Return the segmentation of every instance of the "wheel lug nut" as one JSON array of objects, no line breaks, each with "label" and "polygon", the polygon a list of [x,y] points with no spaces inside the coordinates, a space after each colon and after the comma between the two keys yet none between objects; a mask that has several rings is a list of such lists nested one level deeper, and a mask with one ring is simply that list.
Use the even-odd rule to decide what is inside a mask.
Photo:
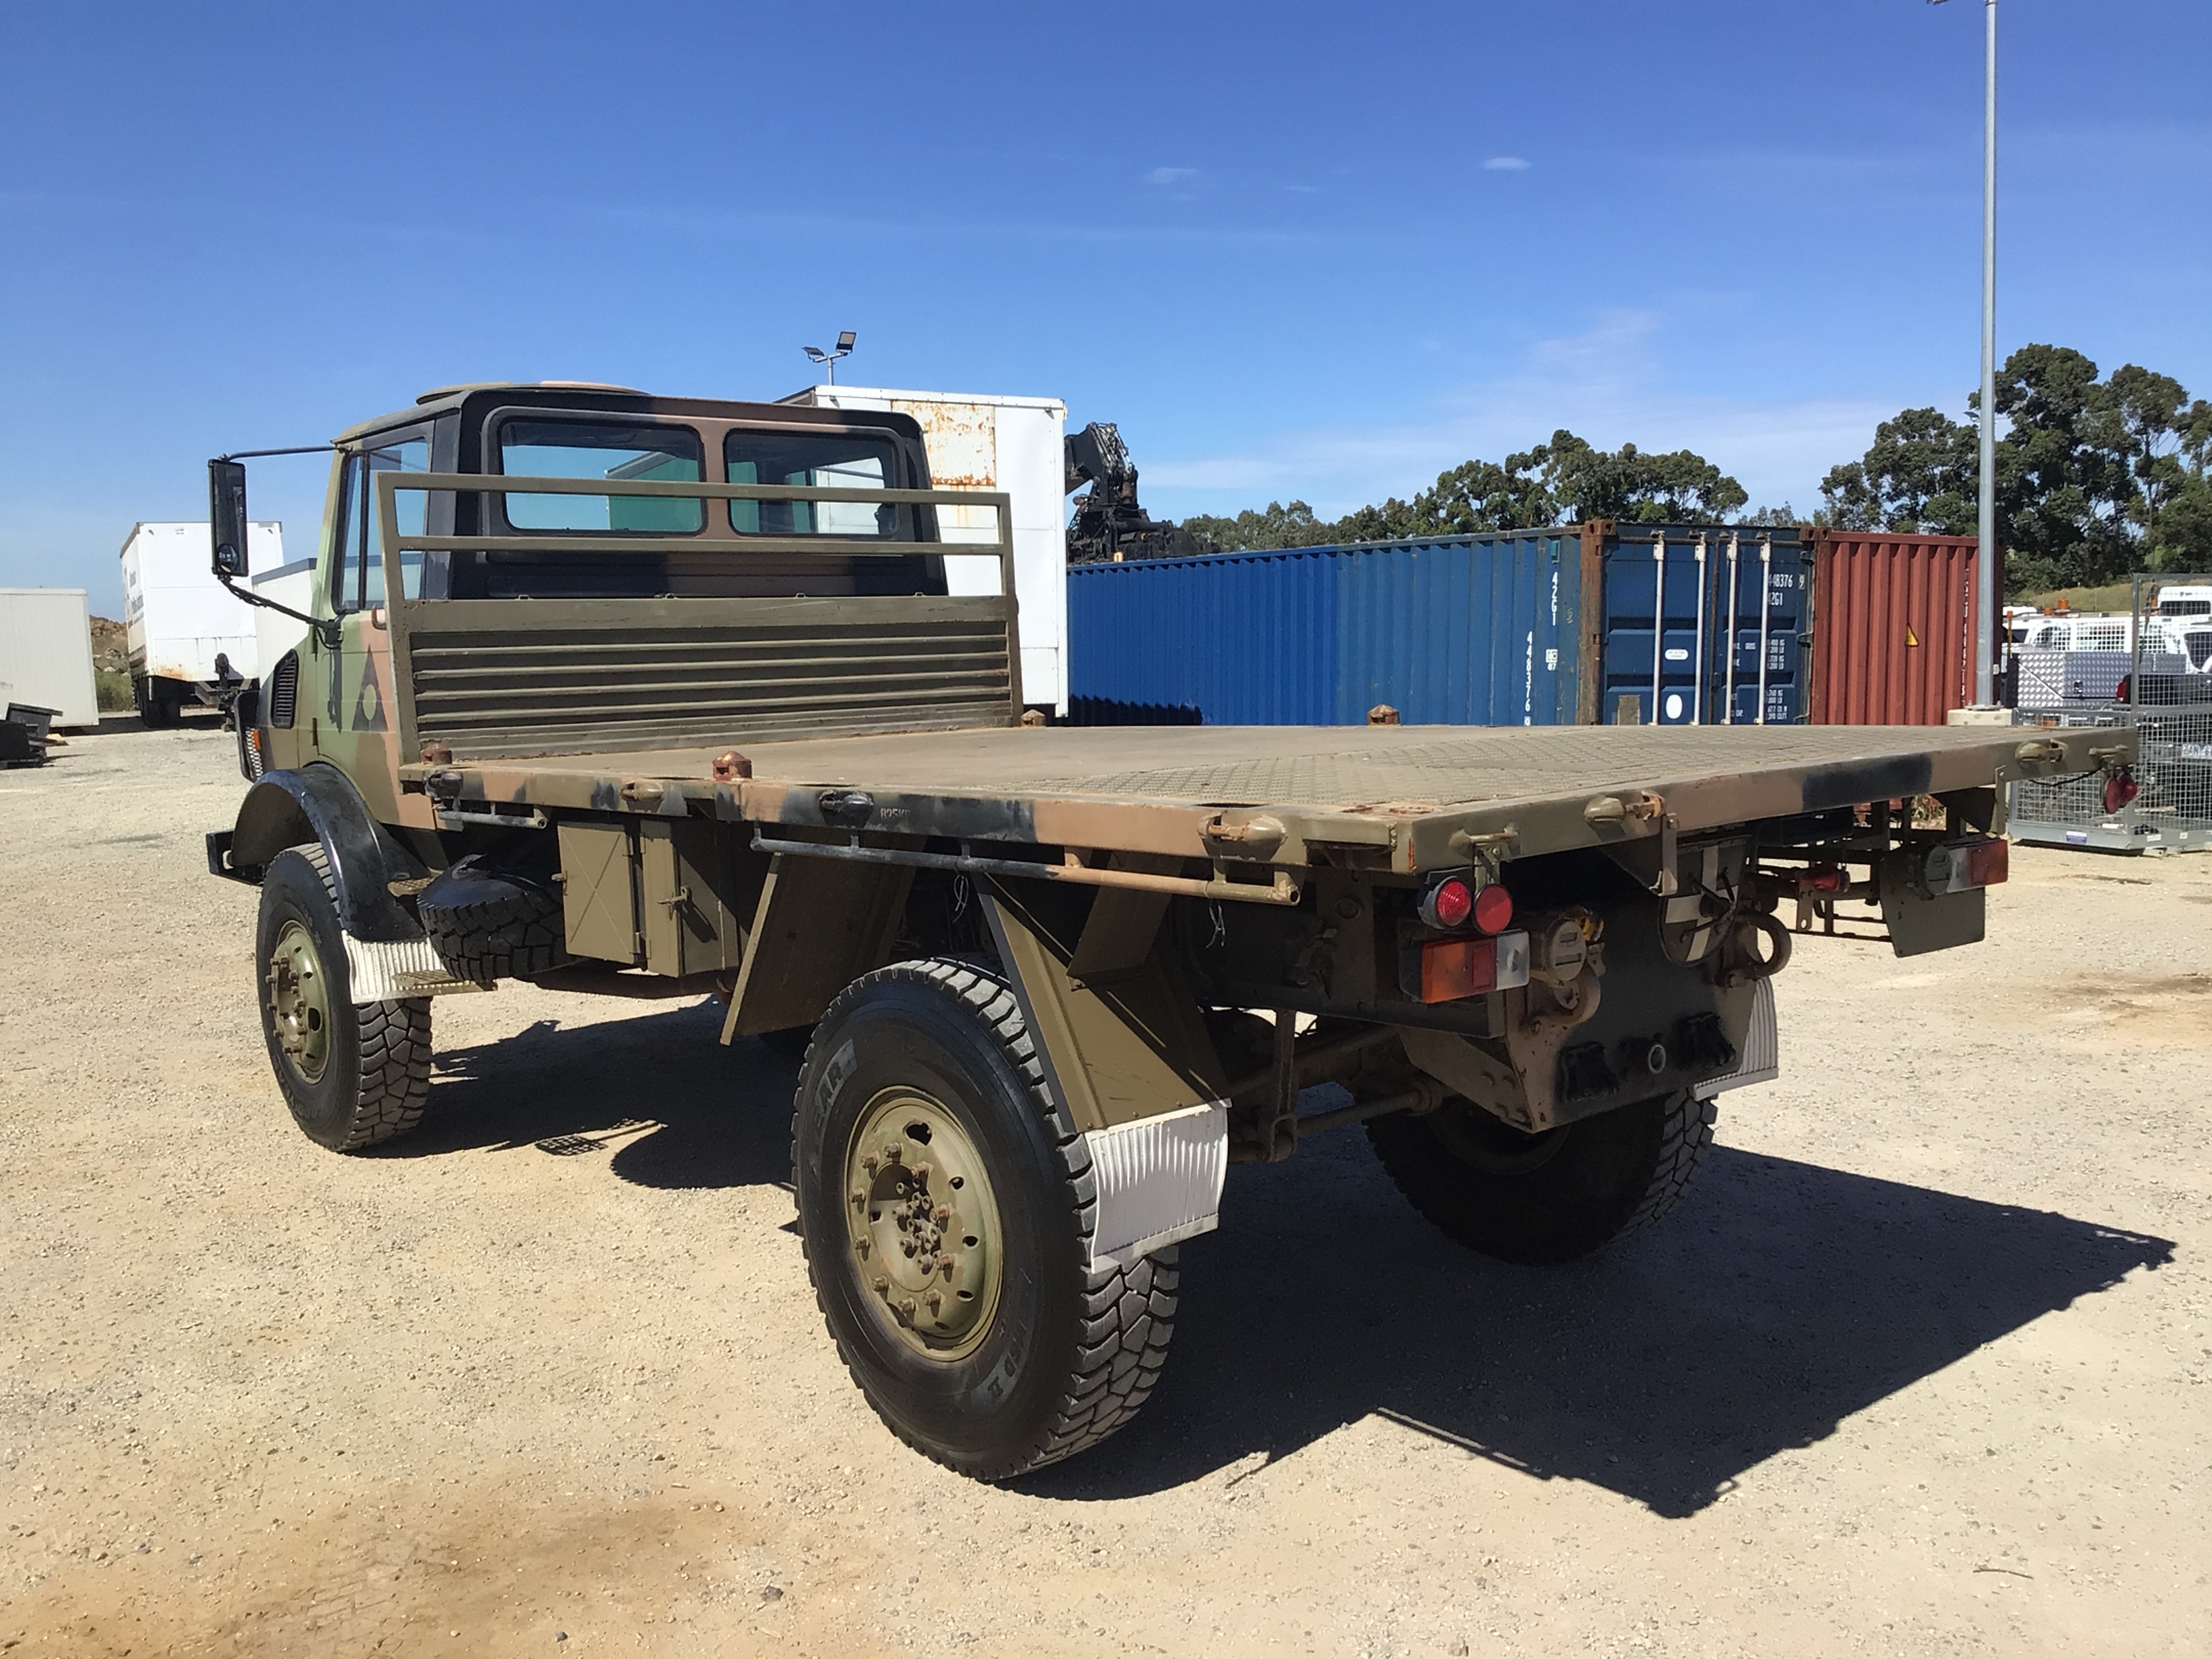
[{"label": "wheel lug nut", "polygon": [[940,1226],[946,1224],[951,1219],[951,1212],[948,1207],[939,1206],[933,1213],[932,1218],[935,1224]]},{"label": "wheel lug nut", "polygon": [[890,1285],[887,1276],[877,1275],[872,1281],[872,1289],[878,1293],[887,1295]]},{"label": "wheel lug nut", "polygon": [[933,1313],[939,1310],[943,1302],[942,1293],[932,1290],[927,1296],[927,1305]]},{"label": "wheel lug nut", "polygon": [[883,1157],[886,1162],[896,1164],[900,1161],[900,1148],[896,1143],[890,1143],[885,1146],[883,1152]]},{"label": "wheel lug nut", "polygon": [[913,1166],[913,1171],[916,1180],[926,1181],[931,1173],[931,1165],[926,1162],[921,1162]]},{"label": "wheel lug nut", "polygon": [[865,1154],[861,1160],[862,1166],[866,1172],[873,1174],[878,1167],[879,1160],[874,1153]]}]

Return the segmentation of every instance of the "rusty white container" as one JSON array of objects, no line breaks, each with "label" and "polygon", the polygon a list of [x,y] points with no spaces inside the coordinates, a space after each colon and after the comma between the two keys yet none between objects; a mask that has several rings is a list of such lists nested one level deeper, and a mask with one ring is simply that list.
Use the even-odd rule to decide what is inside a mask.
[{"label": "rusty white container", "polygon": [[[895,411],[914,417],[923,428],[933,488],[1002,490],[1011,497],[1024,702],[1066,714],[1067,708],[1064,432],[1066,407],[1054,398],[847,386],[813,386],[782,400],[813,407]],[[939,534],[946,543],[995,541],[997,530],[989,508],[939,509]],[[989,559],[947,555],[947,584],[954,593],[994,593],[999,574]]]}]

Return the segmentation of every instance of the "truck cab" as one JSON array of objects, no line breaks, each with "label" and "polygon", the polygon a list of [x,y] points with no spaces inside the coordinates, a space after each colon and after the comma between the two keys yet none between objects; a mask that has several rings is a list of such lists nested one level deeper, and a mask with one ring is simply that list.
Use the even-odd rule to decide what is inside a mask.
[{"label": "truck cab", "polygon": [[[387,471],[927,489],[929,467],[919,426],[906,415],[654,397],[619,387],[558,383],[465,385],[425,392],[413,407],[357,424],[336,439],[309,614],[295,648],[276,663],[241,728],[241,767],[249,777],[322,759],[344,771],[383,822],[404,821],[398,769],[407,760],[395,747],[398,702],[410,693],[394,677],[375,480]],[[511,539],[514,550],[405,551],[393,562],[404,598],[554,600],[945,592],[941,557],[920,550],[910,559],[796,560],[684,550],[683,538],[808,535],[935,542],[936,523],[929,508],[859,507],[831,501],[763,502],[403,491],[398,496],[399,533]],[[568,534],[635,535],[654,546],[645,556],[550,551],[533,543]],[[571,677],[577,698],[619,696],[622,688],[580,669]]]}]

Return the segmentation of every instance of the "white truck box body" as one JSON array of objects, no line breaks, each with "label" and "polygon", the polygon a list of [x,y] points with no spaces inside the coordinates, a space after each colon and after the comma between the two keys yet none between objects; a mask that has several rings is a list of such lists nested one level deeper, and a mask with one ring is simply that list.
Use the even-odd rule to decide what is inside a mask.
[{"label": "white truck box body", "polygon": [[[258,647],[252,678],[265,681],[284,653],[301,645],[309,631],[306,623],[265,607],[254,607],[251,612]],[[310,612],[316,561],[310,557],[283,563],[252,575],[252,592],[297,611]]]},{"label": "white truck box body", "polygon": [[0,588],[0,684],[7,687],[0,700],[59,710],[53,725],[63,727],[92,727],[99,720],[87,590],[53,588]]},{"label": "white truck box body", "polygon": [[[808,388],[782,401],[816,407],[899,412],[914,417],[922,427],[934,488],[1004,490],[1011,498],[1024,702],[1066,712],[1064,402],[1051,398],[824,385]],[[989,510],[939,510],[939,533],[947,543],[996,539]],[[947,557],[947,585],[955,594],[995,593],[998,577],[985,559]]]},{"label": "white truck box body", "polygon": [[[217,679],[216,656],[225,654],[236,675],[246,680],[256,676],[259,653],[252,608],[228,592],[211,574],[211,532],[209,523],[138,523],[120,550],[128,647],[132,675],[210,684]],[[247,550],[249,577],[284,565],[280,523],[250,523]]]}]

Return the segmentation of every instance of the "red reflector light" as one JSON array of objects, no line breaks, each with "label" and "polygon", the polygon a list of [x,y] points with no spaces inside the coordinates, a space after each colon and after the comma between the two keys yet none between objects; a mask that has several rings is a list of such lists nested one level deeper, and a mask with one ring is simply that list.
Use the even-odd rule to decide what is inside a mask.
[{"label": "red reflector light", "polygon": [[1449,929],[1462,927],[1474,911],[1477,902],[1468,882],[1454,877],[1437,883],[1425,896],[1421,907],[1423,920],[1430,926]]},{"label": "red reflector light", "polygon": [[1527,985],[1528,975],[1528,935],[1523,931],[1492,937],[1478,937],[1426,943],[1420,947],[1419,996],[1424,1003],[1438,1003]]},{"label": "red reflector light", "polygon": [[2106,779],[2103,791],[2104,810],[2108,813],[2115,813],[2122,810],[2136,798],[2140,791],[2130,769],[2123,768]]},{"label": "red reflector light", "polygon": [[1485,933],[1496,934],[1504,932],[1513,920],[1514,908],[1511,894],[1504,887],[1494,883],[1483,888],[1473,899],[1473,918],[1475,927]]}]

